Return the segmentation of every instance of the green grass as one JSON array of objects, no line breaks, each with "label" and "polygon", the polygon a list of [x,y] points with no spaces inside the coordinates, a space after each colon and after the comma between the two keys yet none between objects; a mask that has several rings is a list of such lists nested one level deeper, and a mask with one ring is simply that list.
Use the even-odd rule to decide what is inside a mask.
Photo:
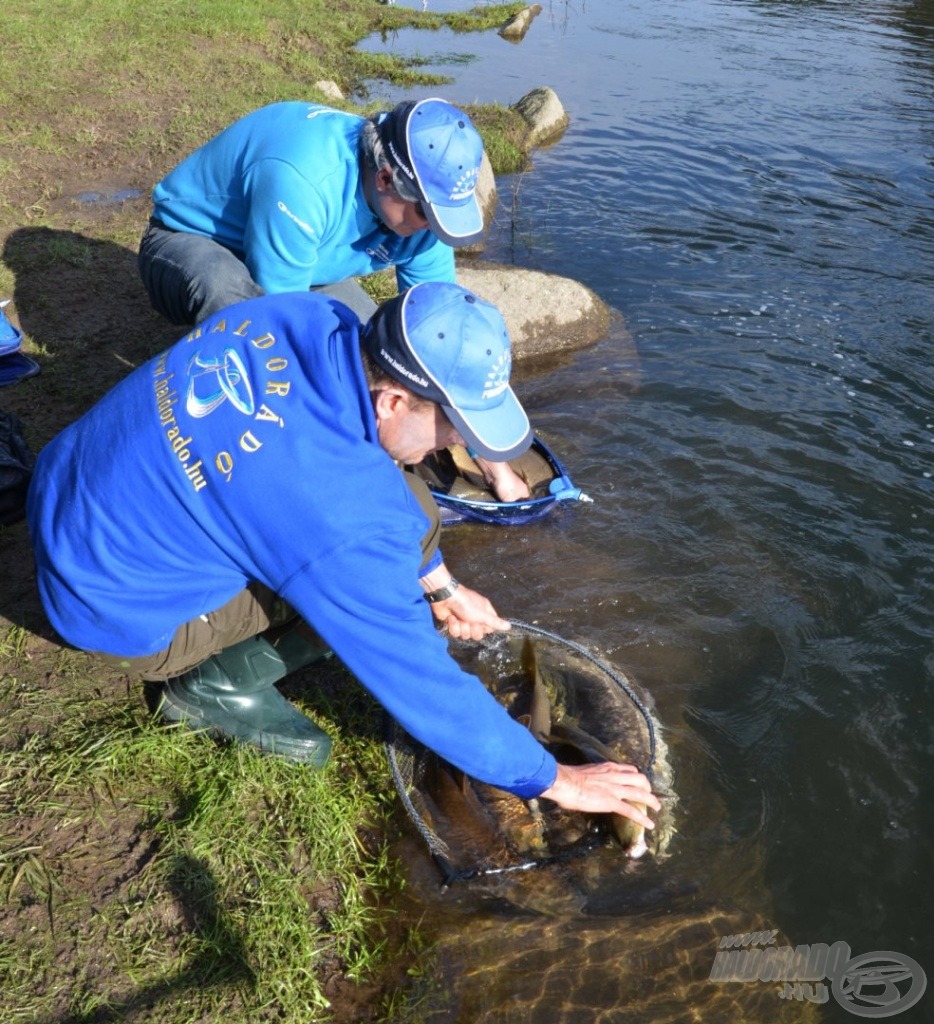
[{"label": "green grass", "polygon": [[499,105],[474,106],[466,107],[478,131],[484,137],[484,147],[496,174],[511,174],[527,169],[529,165],[528,154],[524,142],[529,127],[513,109]]},{"label": "green grass", "polygon": [[381,6],[370,0],[346,0],[338,8],[321,0],[265,2],[246,0],[237,3],[118,0],[94,4],[87,0],[9,0],[0,12],[0,36],[4,42],[0,73],[0,102],[5,130],[5,146],[21,155],[17,163],[35,176],[44,157],[92,159],[115,152],[151,162],[159,176],[181,157],[238,116],[267,102],[314,95],[313,84],[322,79],[335,80],[348,94],[366,79],[381,78],[400,86],[445,83],[446,77],[426,74],[398,57],[355,50],[356,43],[373,32],[415,25],[431,29],[446,25],[462,32],[493,28],[523,6],[521,2],[477,8],[474,12],[442,15],[395,6]]},{"label": "green grass", "polygon": [[[351,680],[310,693],[305,707],[336,739],[331,763],[321,774],[152,722],[138,687],[86,656],[37,635],[38,607],[6,601],[0,622],[0,1017],[3,1024],[86,1024],[121,1020],[165,1024],[416,1020],[409,987],[430,957],[417,923],[397,916],[402,874],[388,847],[399,817],[378,736],[378,709]],[[0,298],[15,297],[14,313],[26,334],[26,349],[43,357],[43,374],[4,394],[4,406],[23,418],[34,450],[175,335],[149,311],[132,264],[152,185],[186,154],[244,112],[281,98],[316,98],[315,81],[332,79],[351,97],[371,78],[407,85],[444,83],[415,63],[355,50],[356,43],[373,32],[414,25],[479,31],[499,25],[523,3],[483,7],[470,14],[441,15],[363,0],[185,0],[5,0],[0,7],[0,122],[4,127],[0,172]],[[504,107],[469,107],[498,174],[525,166],[522,119]],[[109,186],[138,188],[140,198],[111,208],[90,209],[72,198],[81,191]],[[31,556],[24,528],[0,529],[0,554],[5,566],[28,566]],[[390,275],[374,275],[365,284],[380,299],[395,292]]]},{"label": "green grass", "polygon": [[[7,908],[31,908],[50,926],[0,942],[0,972],[5,977],[0,1002],[4,1022],[52,1020],[61,1000],[61,977],[69,979],[68,1011],[76,1020],[133,1019],[144,1004],[152,1007],[138,1019],[182,1021],[193,1011],[234,1020],[324,1020],[331,1006],[318,970],[339,971],[347,979],[364,983],[385,967],[398,942],[389,940],[393,898],[401,881],[384,844],[393,811],[385,787],[370,781],[389,777],[380,744],[374,739],[376,708],[362,696],[350,702],[350,725],[369,739],[348,732],[346,708],[337,715],[324,703],[315,714],[335,736],[335,755],[324,771],[317,772],[235,746],[220,747],[206,736],[152,722],[141,703],[86,697],[57,704],[55,728],[27,734],[0,755],[0,896]],[[75,875],[111,872],[110,897],[74,887]],[[62,934],[70,934],[71,964],[61,965]],[[128,833],[114,839],[112,822]]]}]

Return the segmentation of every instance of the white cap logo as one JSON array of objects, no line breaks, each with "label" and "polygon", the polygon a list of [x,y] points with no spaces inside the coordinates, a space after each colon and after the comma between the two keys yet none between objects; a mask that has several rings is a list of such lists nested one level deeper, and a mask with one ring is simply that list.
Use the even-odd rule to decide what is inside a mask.
[{"label": "white cap logo", "polygon": [[511,365],[511,353],[507,348],[501,355],[487,375],[482,394],[483,400],[494,398],[501,394],[508,388]]},{"label": "white cap logo", "polygon": [[452,200],[461,200],[466,199],[473,195],[476,187],[481,167],[477,166],[461,175],[453,187],[449,197]]}]

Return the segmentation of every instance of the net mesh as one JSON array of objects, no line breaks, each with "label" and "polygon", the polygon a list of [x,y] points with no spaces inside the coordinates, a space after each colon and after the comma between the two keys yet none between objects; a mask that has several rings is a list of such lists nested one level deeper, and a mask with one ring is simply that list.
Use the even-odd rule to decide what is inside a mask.
[{"label": "net mesh", "polygon": [[[607,815],[589,816],[560,810],[549,801],[526,801],[468,778],[411,737],[399,723],[387,717],[386,750],[395,786],[406,811],[447,881],[528,869],[578,855],[608,837]],[[536,715],[534,677],[539,677],[547,693],[548,714],[555,734],[580,729],[607,756],[635,765],[652,779],[656,766],[656,732],[649,708],[626,677],[578,645],[529,624],[513,620],[509,633],[492,634],[481,642],[449,641],[449,651],[462,667],[479,678],[514,718],[526,724]],[[560,759],[570,763],[596,759],[552,736],[545,743]]]}]

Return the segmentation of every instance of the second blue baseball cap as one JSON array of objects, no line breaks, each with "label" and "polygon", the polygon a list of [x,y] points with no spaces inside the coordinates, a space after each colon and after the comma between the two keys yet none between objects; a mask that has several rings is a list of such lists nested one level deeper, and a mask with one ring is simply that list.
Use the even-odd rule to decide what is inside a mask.
[{"label": "second blue baseball cap", "polygon": [[456,284],[428,282],[416,285],[380,306],[363,331],[363,346],[383,371],[420,397],[440,405],[467,445],[480,455],[493,461],[507,461],[523,453],[533,441],[529,420],[510,385],[511,349],[506,324],[496,307]]},{"label": "second blue baseball cap", "polygon": [[399,104],[378,124],[378,129],[389,158],[420,198],[432,231],[452,247],[472,244],[482,237],[483,221],[476,193],[483,154],[483,142],[467,115],[442,99],[431,98],[419,101],[410,101]]}]

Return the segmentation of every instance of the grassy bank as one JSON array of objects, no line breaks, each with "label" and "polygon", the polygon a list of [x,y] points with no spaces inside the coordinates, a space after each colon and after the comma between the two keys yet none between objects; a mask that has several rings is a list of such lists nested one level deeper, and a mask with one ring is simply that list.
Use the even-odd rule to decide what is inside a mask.
[{"label": "grassy bank", "polygon": [[[380,712],[339,666],[289,681],[289,693],[336,738],[333,762],[318,774],[155,723],[141,687],[83,654],[63,648],[46,623],[35,591],[28,537],[23,523],[0,530],[0,1017],[4,1024],[124,1021],[164,1022],[351,1021],[404,1019],[405,979],[419,939],[395,916],[401,873],[389,850],[399,820],[380,743]],[[135,271],[136,244],[148,215],[150,187],[177,161],[234,118],[265,103],[287,98],[323,99],[313,83],[333,79],[349,97],[368,78],[401,84],[432,81],[395,59],[356,52],[353,44],[373,31],[411,24],[476,28],[498,24],[522,4],[490,9],[464,20],[362,0],[229,2],[5,0],[0,11],[0,124],[0,298],[14,298],[10,313],[42,367],[40,376],[0,391],[0,407],[21,417],[34,452],[178,333],[151,312]],[[504,108],[470,108],[498,171],[516,166],[520,126]]]}]

